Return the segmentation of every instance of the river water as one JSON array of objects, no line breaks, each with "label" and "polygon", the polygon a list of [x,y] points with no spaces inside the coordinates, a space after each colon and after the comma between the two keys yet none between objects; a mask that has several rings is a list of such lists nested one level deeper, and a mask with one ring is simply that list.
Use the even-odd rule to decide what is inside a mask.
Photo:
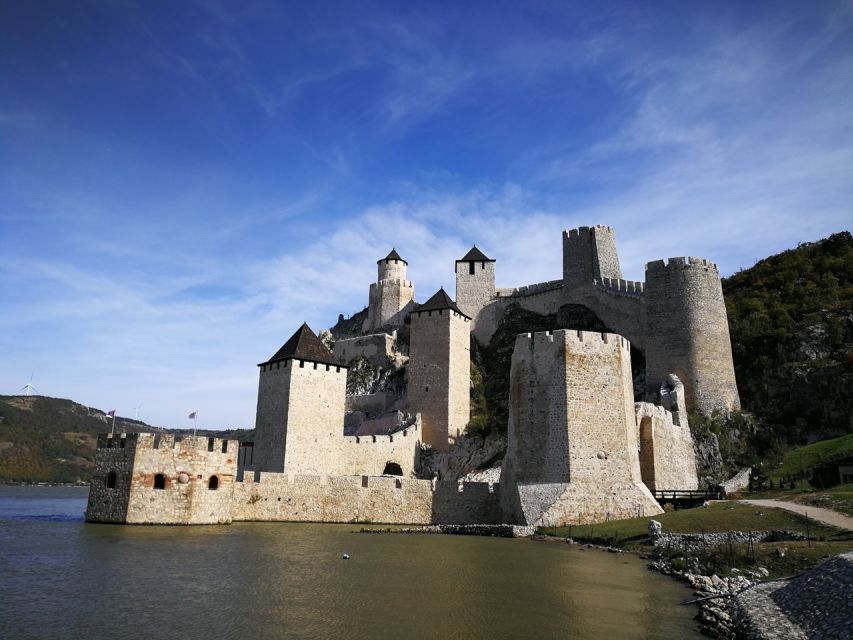
[{"label": "river water", "polygon": [[189,527],[95,525],[83,523],[87,489],[40,487],[0,487],[0,638],[150,639],[293,638],[497,639],[502,638],[642,639],[698,638],[693,607],[678,606],[691,592],[675,581],[647,571],[639,558],[564,544],[478,537],[414,534],[362,534],[356,525],[258,523]]}]

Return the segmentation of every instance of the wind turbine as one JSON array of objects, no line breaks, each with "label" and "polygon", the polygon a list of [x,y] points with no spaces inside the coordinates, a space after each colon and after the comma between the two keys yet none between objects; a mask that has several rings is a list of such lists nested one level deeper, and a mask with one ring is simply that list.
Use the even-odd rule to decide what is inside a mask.
[{"label": "wind turbine", "polygon": [[139,409],[141,409],[143,405],[142,406],[141,404],[136,407],[134,407],[134,420],[138,421],[138,415]]},{"label": "wind turbine", "polygon": [[18,391],[25,391],[25,396],[30,396],[34,392],[38,395],[38,390],[31,384],[34,374],[34,369],[31,373],[30,381]]}]

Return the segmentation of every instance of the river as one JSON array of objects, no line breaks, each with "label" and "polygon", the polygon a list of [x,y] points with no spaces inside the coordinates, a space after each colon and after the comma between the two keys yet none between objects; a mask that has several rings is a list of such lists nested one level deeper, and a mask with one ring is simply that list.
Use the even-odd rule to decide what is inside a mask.
[{"label": "river", "polygon": [[356,525],[257,523],[186,527],[96,525],[83,523],[87,489],[67,487],[0,487],[0,639],[61,638],[128,640],[132,639],[305,638],[498,639],[502,638],[641,639],[701,638],[692,619],[695,609],[676,604],[691,595],[681,584],[646,570],[644,562],[627,554],[612,554],[575,545],[477,537],[417,534],[362,534]]}]

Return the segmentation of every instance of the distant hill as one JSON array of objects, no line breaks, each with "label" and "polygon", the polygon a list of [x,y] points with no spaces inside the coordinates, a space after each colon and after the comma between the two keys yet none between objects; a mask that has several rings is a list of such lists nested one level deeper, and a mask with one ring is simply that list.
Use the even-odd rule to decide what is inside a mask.
[{"label": "distant hill", "polygon": [[723,281],[731,334],[736,375],[743,407],[763,420],[781,442],[791,444],[853,432],[853,236],[844,230],[818,242],[802,244],[795,248],[767,258]]},{"label": "distant hill", "polygon": [[[0,396],[0,482],[52,482],[61,483],[88,482],[93,466],[97,434],[110,431],[113,420],[100,410],[88,407],[69,400],[40,396]],[[150,426],[144,422],[117,416],[115,422],[115,432],[166,432],[162,428]],[[218,431],[213,432],[199,430],[198,434],[245,439],[252,433],[245,430]],[[170,430],[171,433],[189,433],[189,430]]]}]

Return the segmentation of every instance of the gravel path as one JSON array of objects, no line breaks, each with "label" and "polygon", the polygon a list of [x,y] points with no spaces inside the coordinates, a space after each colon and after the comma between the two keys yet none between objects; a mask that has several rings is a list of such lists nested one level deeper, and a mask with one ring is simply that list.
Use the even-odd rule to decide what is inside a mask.
[{"label": "gravel path", "polygon": [[853,517],[828,509],[816,507],[789,502],[764,499],[742,499],[741,502],[747,503],[755,506],[767,508],[778,508],[804,515],[808,513],[809,518],[833,526],[849,530],[853,530]]}]

